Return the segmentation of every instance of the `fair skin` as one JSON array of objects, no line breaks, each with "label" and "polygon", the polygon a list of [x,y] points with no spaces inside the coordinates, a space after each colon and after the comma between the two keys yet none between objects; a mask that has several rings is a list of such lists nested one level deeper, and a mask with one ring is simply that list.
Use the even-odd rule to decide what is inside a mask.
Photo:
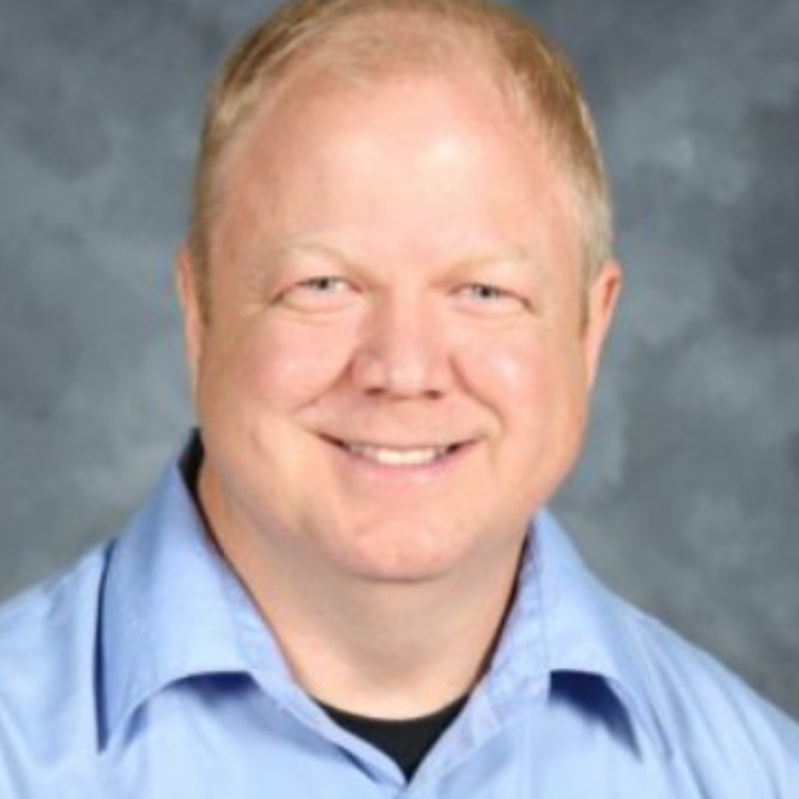
[{"label": "fair skin", "polygon": [[533,123],[514,110],[481,71],[385,77],[361,88],[303,71],[269,104],[264,103],[232,142],[223,165],[223,200],[210,234],[211,314],[205,321],[200,312],[187,250],[178,258],[178,280],[194,395],[206,452],[199,479],[199,499],[214,537],[275,634],[298,681],[313,696],[352,712],[387,718],[413,717],[433,711],[469,690],[484,668],[511,595],[529,516],[551,495],[573,463],[581,441],[590,390],[620,284],[618,266],[607,262],[587,290],[588,319],[583,319],[582,249],[567,180],[540,141]]}]

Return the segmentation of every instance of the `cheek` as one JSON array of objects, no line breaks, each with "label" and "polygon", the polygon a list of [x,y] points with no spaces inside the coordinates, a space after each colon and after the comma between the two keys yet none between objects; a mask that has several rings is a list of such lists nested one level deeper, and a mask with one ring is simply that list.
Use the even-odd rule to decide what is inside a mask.
[{"label": "cheek", "polygon": [[509,337],[503,341],[501,336],[490,335],[472,339],[460,348],[460,370],[471,391],[495,406],[512,406],[522,400],[533,400],[545,393],[549,382],[546,350],[529,337]]},{"label": "cheek", "polygon": [[296,407],[313,401],[338,380],[347,367],[351,348],[347,335],[341,330],[332,335],[318,329],[309,329],[299,325],[271,324],[266,322],[255,327],[239,341],[229,358],[229,367],[234,373],[227,372],[229,381],[241,395],[263,407]]},{"label": "cheek", "polygon": [[522,334],[510,335],[503,341],[500,336],[483,337],[480,341],[472,341],[461,351],[460,371],[471,392],[494,410],[504,424],[514,425],[517,429],[532,428],[561,423],[579,425],[584,410],[585,396],[585,375],[577,341],[557,340],[541,331],[526,331]]}]

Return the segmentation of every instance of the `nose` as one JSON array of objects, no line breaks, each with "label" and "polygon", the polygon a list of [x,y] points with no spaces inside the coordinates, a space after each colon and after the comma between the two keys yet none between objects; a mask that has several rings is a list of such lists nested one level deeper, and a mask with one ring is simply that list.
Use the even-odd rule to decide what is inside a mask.
[{"label": "nose", "polygon": [[359,344],[353,360],[353,379],[359,389],[367,393],[380,394],[397,398],[430,397],[440,396],[449,388],[451,377],[447,339],[446,321],[438,309],[421,299],[394,297],[375,304],[364,323]]}]

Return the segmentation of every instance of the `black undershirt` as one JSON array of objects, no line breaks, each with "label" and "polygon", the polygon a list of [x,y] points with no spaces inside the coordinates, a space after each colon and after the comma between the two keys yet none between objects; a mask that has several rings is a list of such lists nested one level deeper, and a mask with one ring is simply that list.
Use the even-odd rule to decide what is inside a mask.
[{"label": "black undershirt", "polygon": [[390,720],[359,716],[319,703],[328,715],[344,729],[374,745],[394,760],[409,781],[427,753],[460,712],[467,701],[468,695],[432,714],[417,718],[398,720]]}]

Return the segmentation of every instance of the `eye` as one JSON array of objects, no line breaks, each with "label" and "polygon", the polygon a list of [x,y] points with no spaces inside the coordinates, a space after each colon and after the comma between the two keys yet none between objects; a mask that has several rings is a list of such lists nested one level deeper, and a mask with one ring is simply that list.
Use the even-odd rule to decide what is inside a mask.
[{"label": "eye", "polygon": [[337,293],[348,290],[349,286],[348,282],[342,278],[334,276],[320,276],[307,279],[300,282],[295,288],[297,290],[304,290],[312,292],[328,294]]},{"label": "eye", "polygon": [[484,313],[510,313],[516,311],[524,310],[527,306],[525,299],[515,292],[499,286],[487,283],[472,283],[461,287],[456,291],[456,295],[468,308]]},{"label": "eye", "polygon": [[465,287],[464,291],[473,298],[480,301],[495,301],[511,297],[510,293],[498,287],[487,284],[478,283]]},{"label": "eye", "polygon": [[279,295],[279,301],[283,304],[301,310],[322,310],[333,309],[344,306],[356,293],[355,287],[346,279],[335,275],[321,275],[304,279],[290,286]]}]

